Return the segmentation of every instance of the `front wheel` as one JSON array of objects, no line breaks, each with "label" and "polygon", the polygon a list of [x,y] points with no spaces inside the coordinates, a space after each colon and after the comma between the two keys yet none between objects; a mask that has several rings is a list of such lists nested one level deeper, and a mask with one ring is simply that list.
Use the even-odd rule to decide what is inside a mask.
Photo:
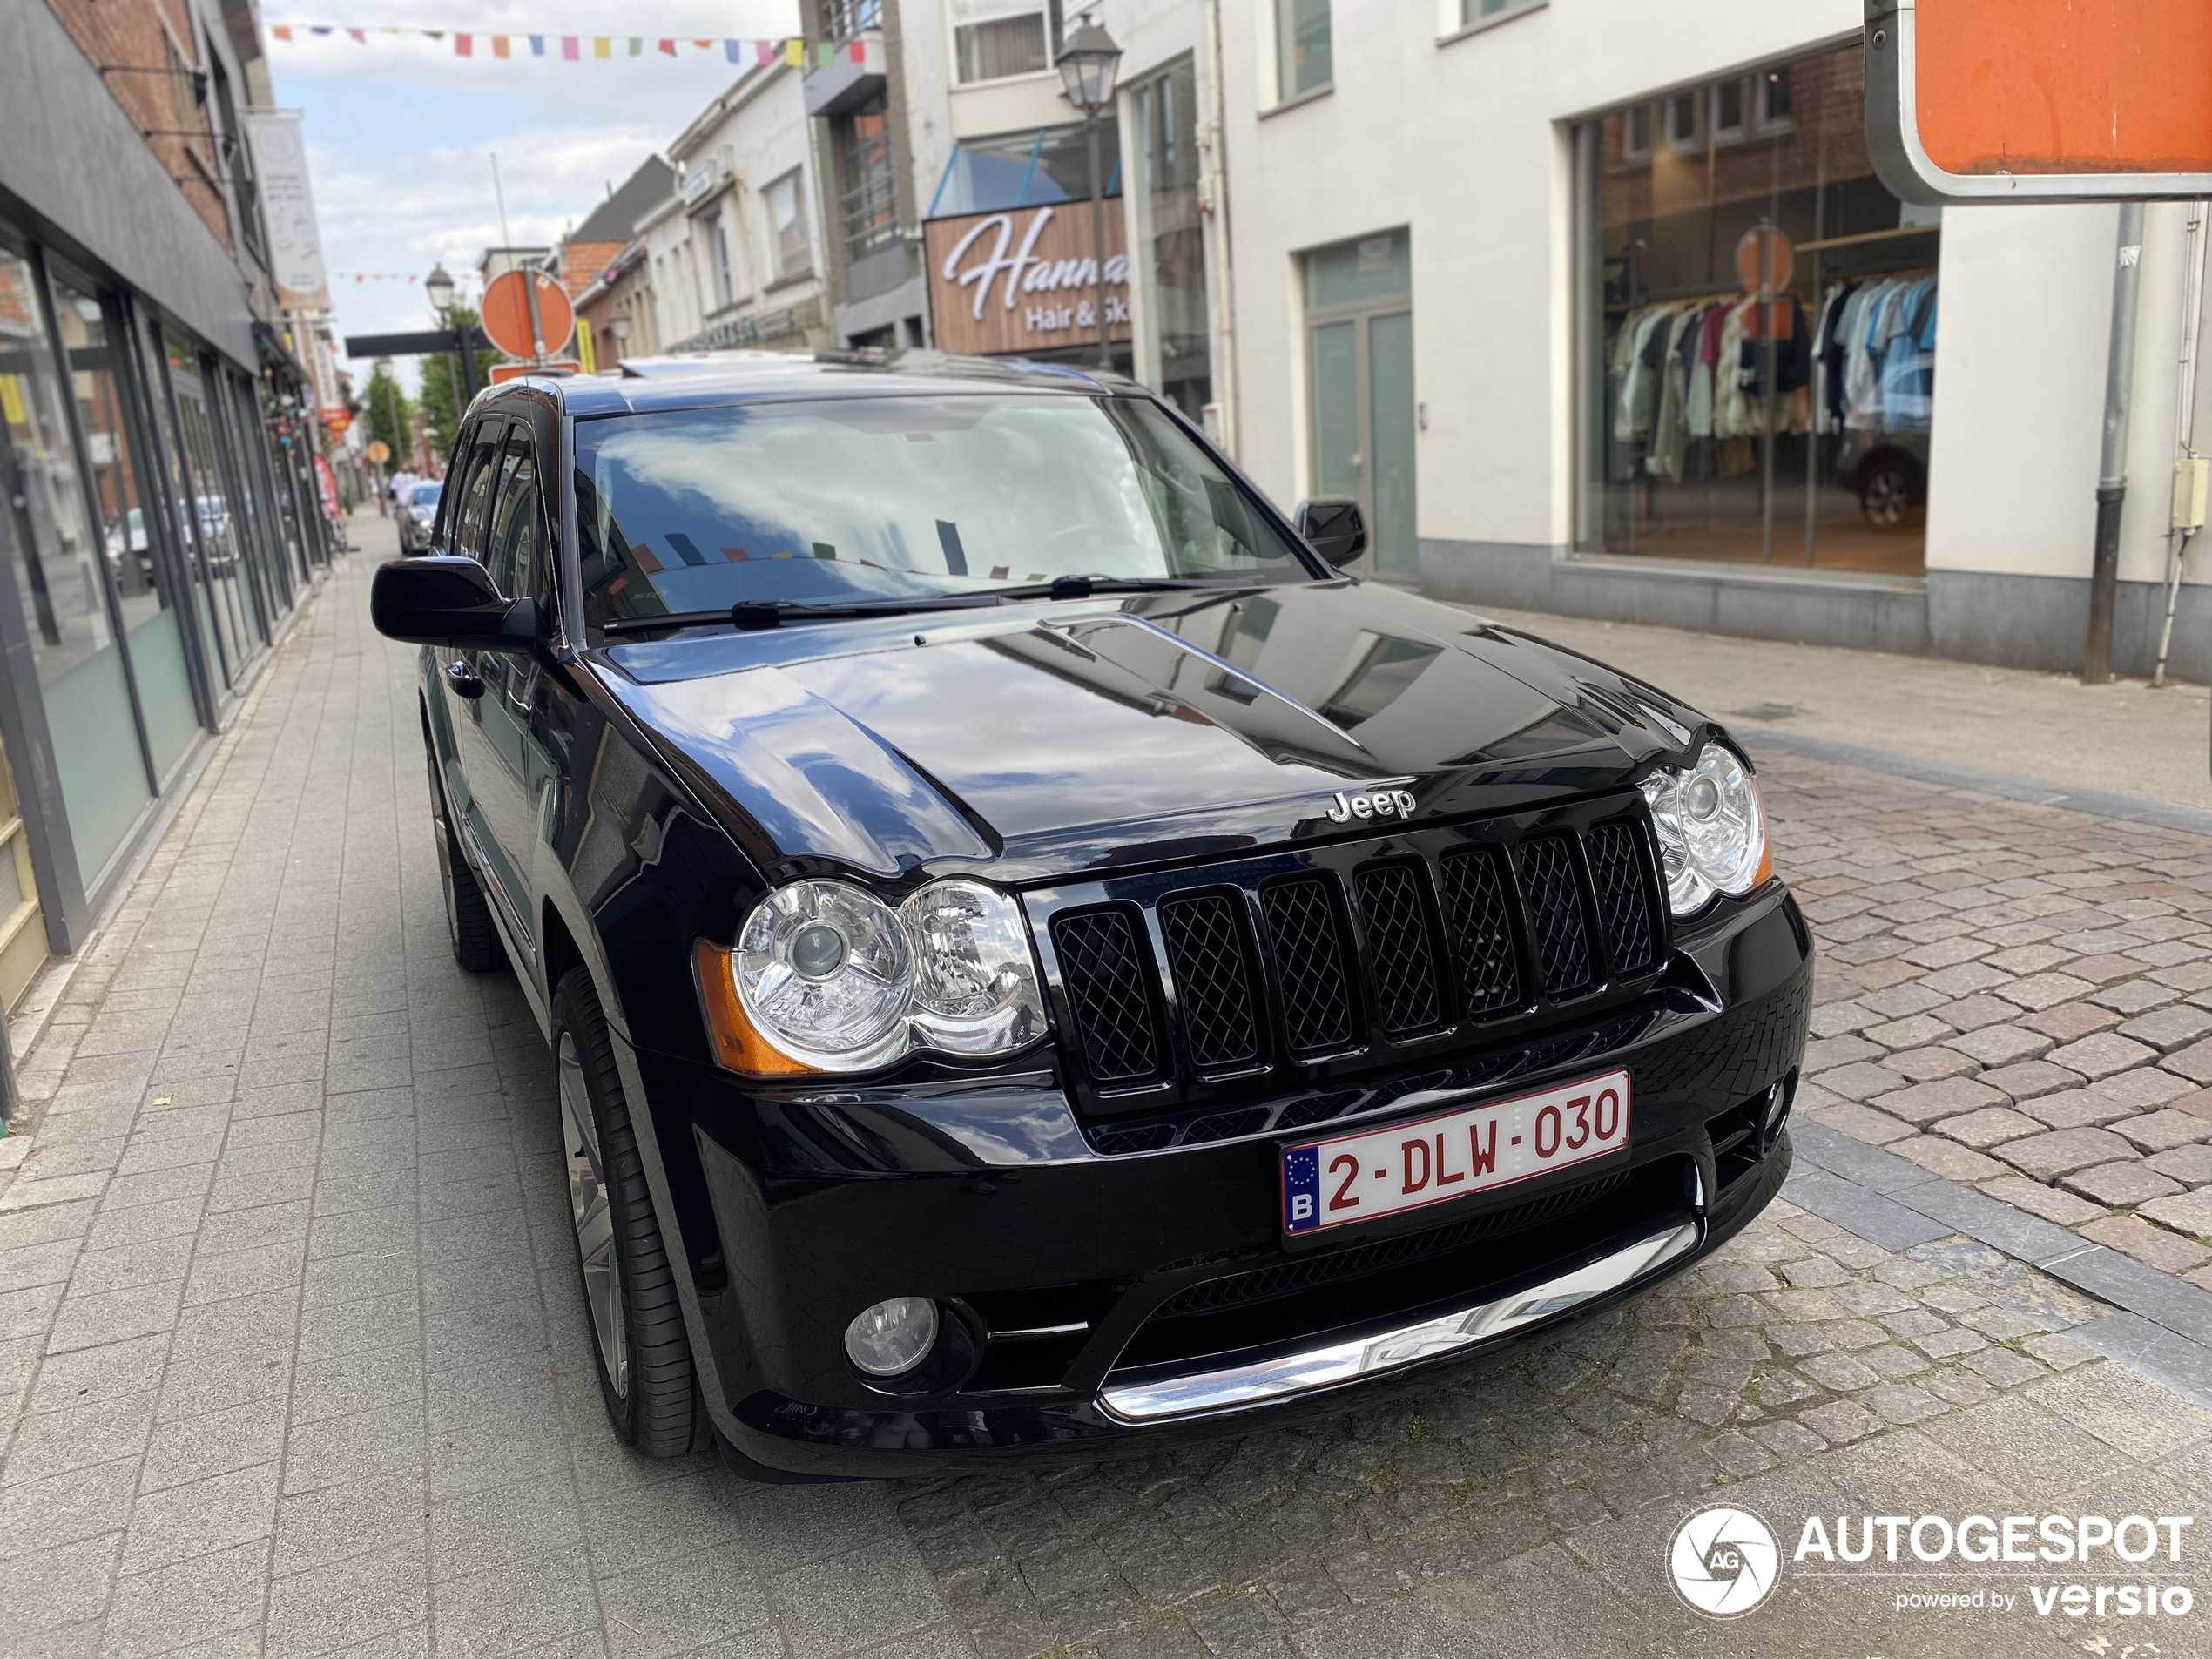
[{"label": "front wheel", "polygon": [[579,1271],[605,1408],[617,1437],[645,1456],[667,1458],[709,1446],[711,1433],[700,1400],[671,1266],[661,1235],[600,1002],[588,968],[578,967],[563,976],[556,990],[553,1010],[563,1146]]},{"label": "front wheel", "polygon": [[1863,480],[1860,489],[1863,512],[1871,525],[1879,529],[1893,529],[1901,525],[1911,509],[1914,491],[1913,478],[1902,464],[1892,460],[1878,462]]}]

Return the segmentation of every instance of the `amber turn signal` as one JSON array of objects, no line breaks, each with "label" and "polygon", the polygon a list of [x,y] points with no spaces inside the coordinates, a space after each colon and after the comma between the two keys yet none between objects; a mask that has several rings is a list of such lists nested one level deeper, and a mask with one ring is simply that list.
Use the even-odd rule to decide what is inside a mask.
[{"label": "amber turn signal", "polygon": [[779,1076],[815,1074],[819,1069],[787,1056],[768,1042],[750,1022],[736,989],[732,950],[701,938],[694,942],[695,974],[706,1026],[718,1063],[732,1070],[756,1076]]}]

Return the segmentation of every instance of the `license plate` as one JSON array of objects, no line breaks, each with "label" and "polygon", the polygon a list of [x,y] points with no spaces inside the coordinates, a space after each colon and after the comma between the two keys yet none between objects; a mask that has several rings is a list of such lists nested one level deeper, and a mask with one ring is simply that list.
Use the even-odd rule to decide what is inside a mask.
[{"label": "license plate", "polygon": [[1287,1148],[1283,1153],[1284,1231],[1298,1234],[1364,1222],[1494,1189],[1619,1150],[1629,1143],[1630,1075],[1622,1069],[1553,1089],[1368,1131]]}]

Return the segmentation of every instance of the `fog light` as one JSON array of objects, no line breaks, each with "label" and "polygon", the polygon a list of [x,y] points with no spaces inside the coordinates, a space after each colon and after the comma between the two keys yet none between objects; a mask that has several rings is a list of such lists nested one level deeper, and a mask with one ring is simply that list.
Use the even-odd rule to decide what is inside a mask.
[{"label": "fog light", "polygon": [[1763,1156],[1772,1151],[1777,1144],[1786,1123],[1793,1093],[1785,1082],[1774,1084],[1769,1091],[1760,1138],[1760,1149]]},{"label": "fog light", "polygon": [[853,1364],[867,1374],[886,1378],[908,1371],[928,1353],[937,1336],[938,1313],[933,1300],[920,1297],[900,1297],[882,1301],[865,1310],[850,1323],[845,1335],[845,1349]]}]

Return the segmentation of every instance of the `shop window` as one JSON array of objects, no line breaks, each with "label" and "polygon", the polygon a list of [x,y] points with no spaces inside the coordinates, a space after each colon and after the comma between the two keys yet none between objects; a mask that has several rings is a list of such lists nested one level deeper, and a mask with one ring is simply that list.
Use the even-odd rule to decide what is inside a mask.
[{"label": "shop window", "polygon": [[76,454],[68,392],[30,261],[0,246],[0,509],[24,627],[40,691],[79,873],[88,887],[118,848],[152,793],[139,742],[124,658],[109,604],[107,555]]},{"label": "shop window", "polygon": [[[1089,147],[1084,125],[1076,123],[960,140],[941,179],[927,216],[933,219],[1090,199]],[[1109,197],[1120,193],[1118,121],[1109,115],[1100,120],[1099,154],[1108,173],[1103,193]]]},{"label": "shop window", "polygon": [[953,0],[952,10],[959,81],[965,84],[1048,71],[1059,48],[1062,30],[1061,0]]},{"label": "shop window", "polygon": [[137,685],[138,704],[157,778],[165,778],[186,752],[199,728],[184,634],[185,612],[173,583],[158,509],[143,494],[125,406],[118,345],[128,334],[91,289],[53,273],[53,307],[89,464],[91,512],[116,594],[118,619]]},{"label": "shop window", "polygon": [[1130,94],[1139,136],[1134,158],[1139,175],[1134,196],[1139,255],[1134,273],[1142,289],[1145,354],[1150,383],[1196,422],[1211,397],[1204,239],[1201,206],[1196,78],[1192,60],[1185,57],[1164,71],[1137,84]]},{"label": "shop window", "polygon": [[1333,81],[1331,0],[1275,0],[1278,68],[1278,98],[1287,100],[1328,85]]},{"label": "shop window", "polygon": [[786,281],[810,274],[813,268],[811,246],[805,219],[801,171],[796,169],[769,185],[765,198],[773,236],[778,280]]},{"label": "shop window", "polygon": [[[1933,410],[1939,226],[1898,200],[1875,179],[1866,156],[1862,53],[1851,46],[1704,88],[1710,135],[1693,158],[1673,152],[1687,127],[1679,94],[1660,101],[1665,149],[1654,158],[1638,126],[1649,104],[1627,107],[1579,129],[1575,144],[1583,233],[1578,326],[1586,336],[1576,543],[1591,550],[1909,573],[1919,572]],[[1789,266],[1764,305],[1747,291],[1737,254],[1764,246]],[[1731,114],[1742,123],[1735,142],[1720,143]]]}]

